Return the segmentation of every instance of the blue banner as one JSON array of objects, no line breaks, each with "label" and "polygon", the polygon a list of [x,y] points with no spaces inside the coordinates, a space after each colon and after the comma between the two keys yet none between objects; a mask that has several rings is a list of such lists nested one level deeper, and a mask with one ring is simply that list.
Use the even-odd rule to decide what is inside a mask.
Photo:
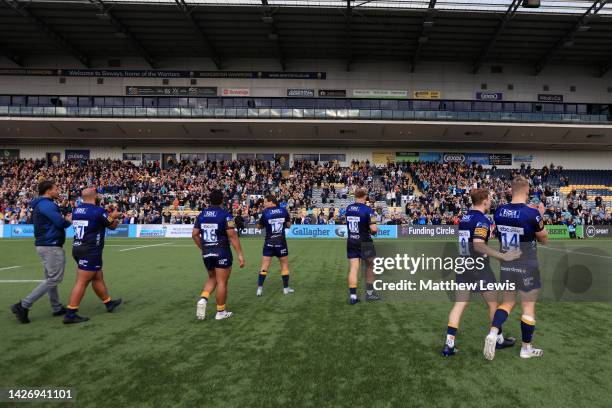
[{"label": "blue banner", "polygon": [[476,164],[481,165],[489,165],[490,163],[490,154],[486,153],[465,153],[465,161],[467,164],[471,164],[475,162]]},{"label": "blue banner", "polygon": [[34,226],[29,224],[16,224],[14,225],[8,225],[8,233],[4,233],[6,238],[34,238]]},{"label": "blue banner", "polygon": [[[106,237],[143,238],[167,238],[180,237],[176,234],[169,234],[168,231],[172,231],[177,228],[186,228],[191,229],[191,225],[137,225],[119,224],[115,230],[106,230]],[[323,238],[346,239],[347,233],[346,225],[293,225],[285,231],[287,238]],[[34,238],[34,226],[30,224],[18,224],[14,225],[3,225],[2,233],[0,233],[0,238]],[[378,225],[378,234],[373,238],[378,239],[393,239],[398,237],[398,228],[394,225]],[[66,229],[66,238],[74,238],[74,228],[71,226]]]},{"label": "blue banner", "polygon": [[[0,234],[0,238],[34,238],[34,226],[31,224],[16,224],[14,225],[6,225],[0,226],[4,230]],[[136,225],[119,224],[115,230],[106,229],[106,237],[136,237]],[[66,229],[66,238],[70,239],[74,237],[74,228],[71,226]]]},{"label": "blue banner", "polygon": [[[288,229],[286,231],[286,238],[293,238],[302,239],[305,238],[338,238],[345,239],[347,235],[346,225],[293,225]],[[375,238],[382,239],[397,238],[397,227],[394,225],[379,225],[378,228],[379,231]]]},{"label": "blue banner", "polygon": [[419,160],[422,162],[442,162],[442,153],[436,152],[421,152],[423,153],[419,153]]},{"label": "blue banner", "polygon": [[130,225],[128,224],[119,224],[116,228],[115,230],[106,229],[106,236],[109,237],[124,237],[126,238],[130,236],[129,232],[130,230]]}]

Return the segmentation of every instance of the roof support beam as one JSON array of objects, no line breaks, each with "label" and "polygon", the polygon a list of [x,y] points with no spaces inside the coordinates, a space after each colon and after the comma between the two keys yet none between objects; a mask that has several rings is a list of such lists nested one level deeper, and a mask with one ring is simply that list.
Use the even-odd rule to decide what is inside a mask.
[{"label": "roof support beam", "polygon": [[558,40],[554,47],[547,52],[536,64],[535,69],[535,75],[539,75],[545,66],[551,62],[555,55],[565,47],[572,46],[576,35],[579,32],[584,31],[589,29],[587,24],[590,19],[594,16],[605,6],[608,1],[606,0],[596,0],[584,13],[577,21],[571,29],[562,37]]},{"label": "roof support beam", "polygon": [[473,71],[473,74],[477,74],[482,65],[496,45],[496,43],[509,22],[514,16],[518,8],[522,4],[522,0],[513,0],[506,12],[503,16],[499,22],[497,27],[493,35],[490,39],[487,44],[483,49],[474,63],[472,71]]},{"label": "roof support beam", "polygon": [[268,36],[269,39],[275,41],[279,61],[282,71],[286,71],[286,59],[285,54],[283,50],[279,33],[277,28],[274,22],[273,13],[269,5],[267,0],[261,0],[262,5],[263,9],[262,21],[268,25],[270,29]]},{"label": "roof support beam", "polygon": [[40,18],[35,15],[29,10],[26,8],[28,4],[22,4],[17,0],[0,0],[2,2],[14,10],[22,17],[32,23],[39,31],[43,33],[59,47],[71,55],[87,68],[91,67],[89,57],[78,50],[62,36],[54,31],[53,29]]},{"label": "roof support beam", "polygon": [[421,28],[417,37],[417,47],[412,57],[410,69],[410,72],[414,72],[424,45],[428,41],[428,37],[426,35],[428,31],[433,25],[433,19],[435,12],[435,8],[437,0],[430,0],[428,6],[424,19],[423,19]]},{"label": "roof support beam", "polygon": [[612,62],[608,62],[603,64],[598,67],[598,71],[597,75],[598,77],[602,77],[606,75],[612,68]]},{"label": "roof support beam", "polygon": [[212,44],[210,40],[206,34],[200,26],[194,17],[192,13],[194,10],[194,8],[187,5],[184,0],[175,0],[176,4],[192,27],[199,38],[201,42],[207,50],[210,55],[210,57],[218,70],[220,70],[222,65],[222,61],[218,53]]},{"label": "roof support beam", "polygon": [[351,0],[346,0],[345,30],[346,60],[346,70],[348,73],[351,69],[352,55],[352,39],[351,30],[352,16],[352,12]]},{"label": "roof support beam", "polygon": [[101,14],[107,18],[118,31],[121,35],[125,37],[138,52],[144,60],[148,63],[151,68],[156,69],[159,67],[156,61],[129,30],[122,22],[117,19],[111,11],[111,7],[106,5],[102,0],[89,0],[89,2],[97,8]]}]

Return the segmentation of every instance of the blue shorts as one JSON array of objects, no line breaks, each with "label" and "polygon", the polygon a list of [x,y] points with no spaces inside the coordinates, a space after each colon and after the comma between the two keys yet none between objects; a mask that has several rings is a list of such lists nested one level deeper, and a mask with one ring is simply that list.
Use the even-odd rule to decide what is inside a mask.
[{"label": "blue shorts", "polygon": [[91,272],[96,272],[101,270],[103,265],[102,258],[102,251],[89,251],[84,247],[74,247],[72,252],[73,258],[77,264],[78,269]]},{"label": "blue shorts", "polygon": [[275,244],[265,243],[263,247],[263,256],[268,257],[275,257],[279,258],[288,256],[288,248],[286,243],[280,244]]},{"label": "blue shorts", "polygon": [[500,282],[504,282],[508,281],[515,284],[515,289],[524,292],[529,292],[535,289],[541,288],[541,284],[540,273],[537,260],[536,261],[522,262],[516,262],[503,263],[500,267]]},{"label": "blue shorts", "polygon": [[376,257],[376,253],[373,242],[364,242],[352,240],[348,239],[347,242],[347,259],[358,259],[367,260],[372,259]]},{"label": "blue shorts", "polygon": [[232,253],[230,249],[219,249],[215,250],[209,249],[202,254],[204,263],[207,270],[213,270],[218,268],[223,269],[231,268],[233,261],[233,257]]},{"label": "blue shorts", "polygon": [[74,259],[77,264],[78,269],[91,272],[96,272],[101,270],[103,264],[102,259],[102,255],[98,256],[80,258],[74,257]]}]

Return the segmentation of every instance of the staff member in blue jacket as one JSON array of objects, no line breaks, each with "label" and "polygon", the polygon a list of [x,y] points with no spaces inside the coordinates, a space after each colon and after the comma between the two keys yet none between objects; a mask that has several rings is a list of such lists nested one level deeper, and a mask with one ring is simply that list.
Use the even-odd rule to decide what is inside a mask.
[{"label": "staff member in blue jacket", "polygon": [[65,314],[66,310],[60,301],[57,285],[63,280],[65,264],[65,254],[63,248],[66,236],[65,231],[71,224],[71,213],[64,217],[61,213],[58,205],[54,202],[59,196],[59,191],[56,185],[51,181],[46,180],[39,183],[38,187],[39,197],[32,201],[30,205],[33,210],[33,220],[35,236],[35,246],[38,254],[42,259],[46,278],[27,296],[19,302],[11,306],[11,310],[15,315],[18,321],[25,324],[30,322],[28,315],[29,310],[38,299],[48,293],[52,309],[53,316],[60,316]]}]

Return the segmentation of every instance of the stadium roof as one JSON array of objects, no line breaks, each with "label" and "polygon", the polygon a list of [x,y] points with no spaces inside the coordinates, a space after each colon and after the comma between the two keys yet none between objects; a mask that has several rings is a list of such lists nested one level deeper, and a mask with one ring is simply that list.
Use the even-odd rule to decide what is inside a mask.
[{"label": "stadium roof", "polygon": [[543,0],[540,9],[521,8],[522,0],[412,0],[369,0],[129,0],[0,0],[0,54],[19,66],[28,66],[28,57],[46,55],[70,55],[82,66],[92,66],[91,59],[113,59],[137,55],[153,68],[167,67],[172,59],[190,57],[209,57],[220,70],[228,60],[238,58],[275,58],[285,68],[287,62],[298,59],[340,59],[346,61],[348,70],[353,63],[401,61],[417,71],[420,61],[460,61],[469,64],[476,73],[484,63],[529,63],[537,74],[550,64],[576,64],[592,66],[595,73],[603,75],[612,67],[612,3],[604,0]]}]

